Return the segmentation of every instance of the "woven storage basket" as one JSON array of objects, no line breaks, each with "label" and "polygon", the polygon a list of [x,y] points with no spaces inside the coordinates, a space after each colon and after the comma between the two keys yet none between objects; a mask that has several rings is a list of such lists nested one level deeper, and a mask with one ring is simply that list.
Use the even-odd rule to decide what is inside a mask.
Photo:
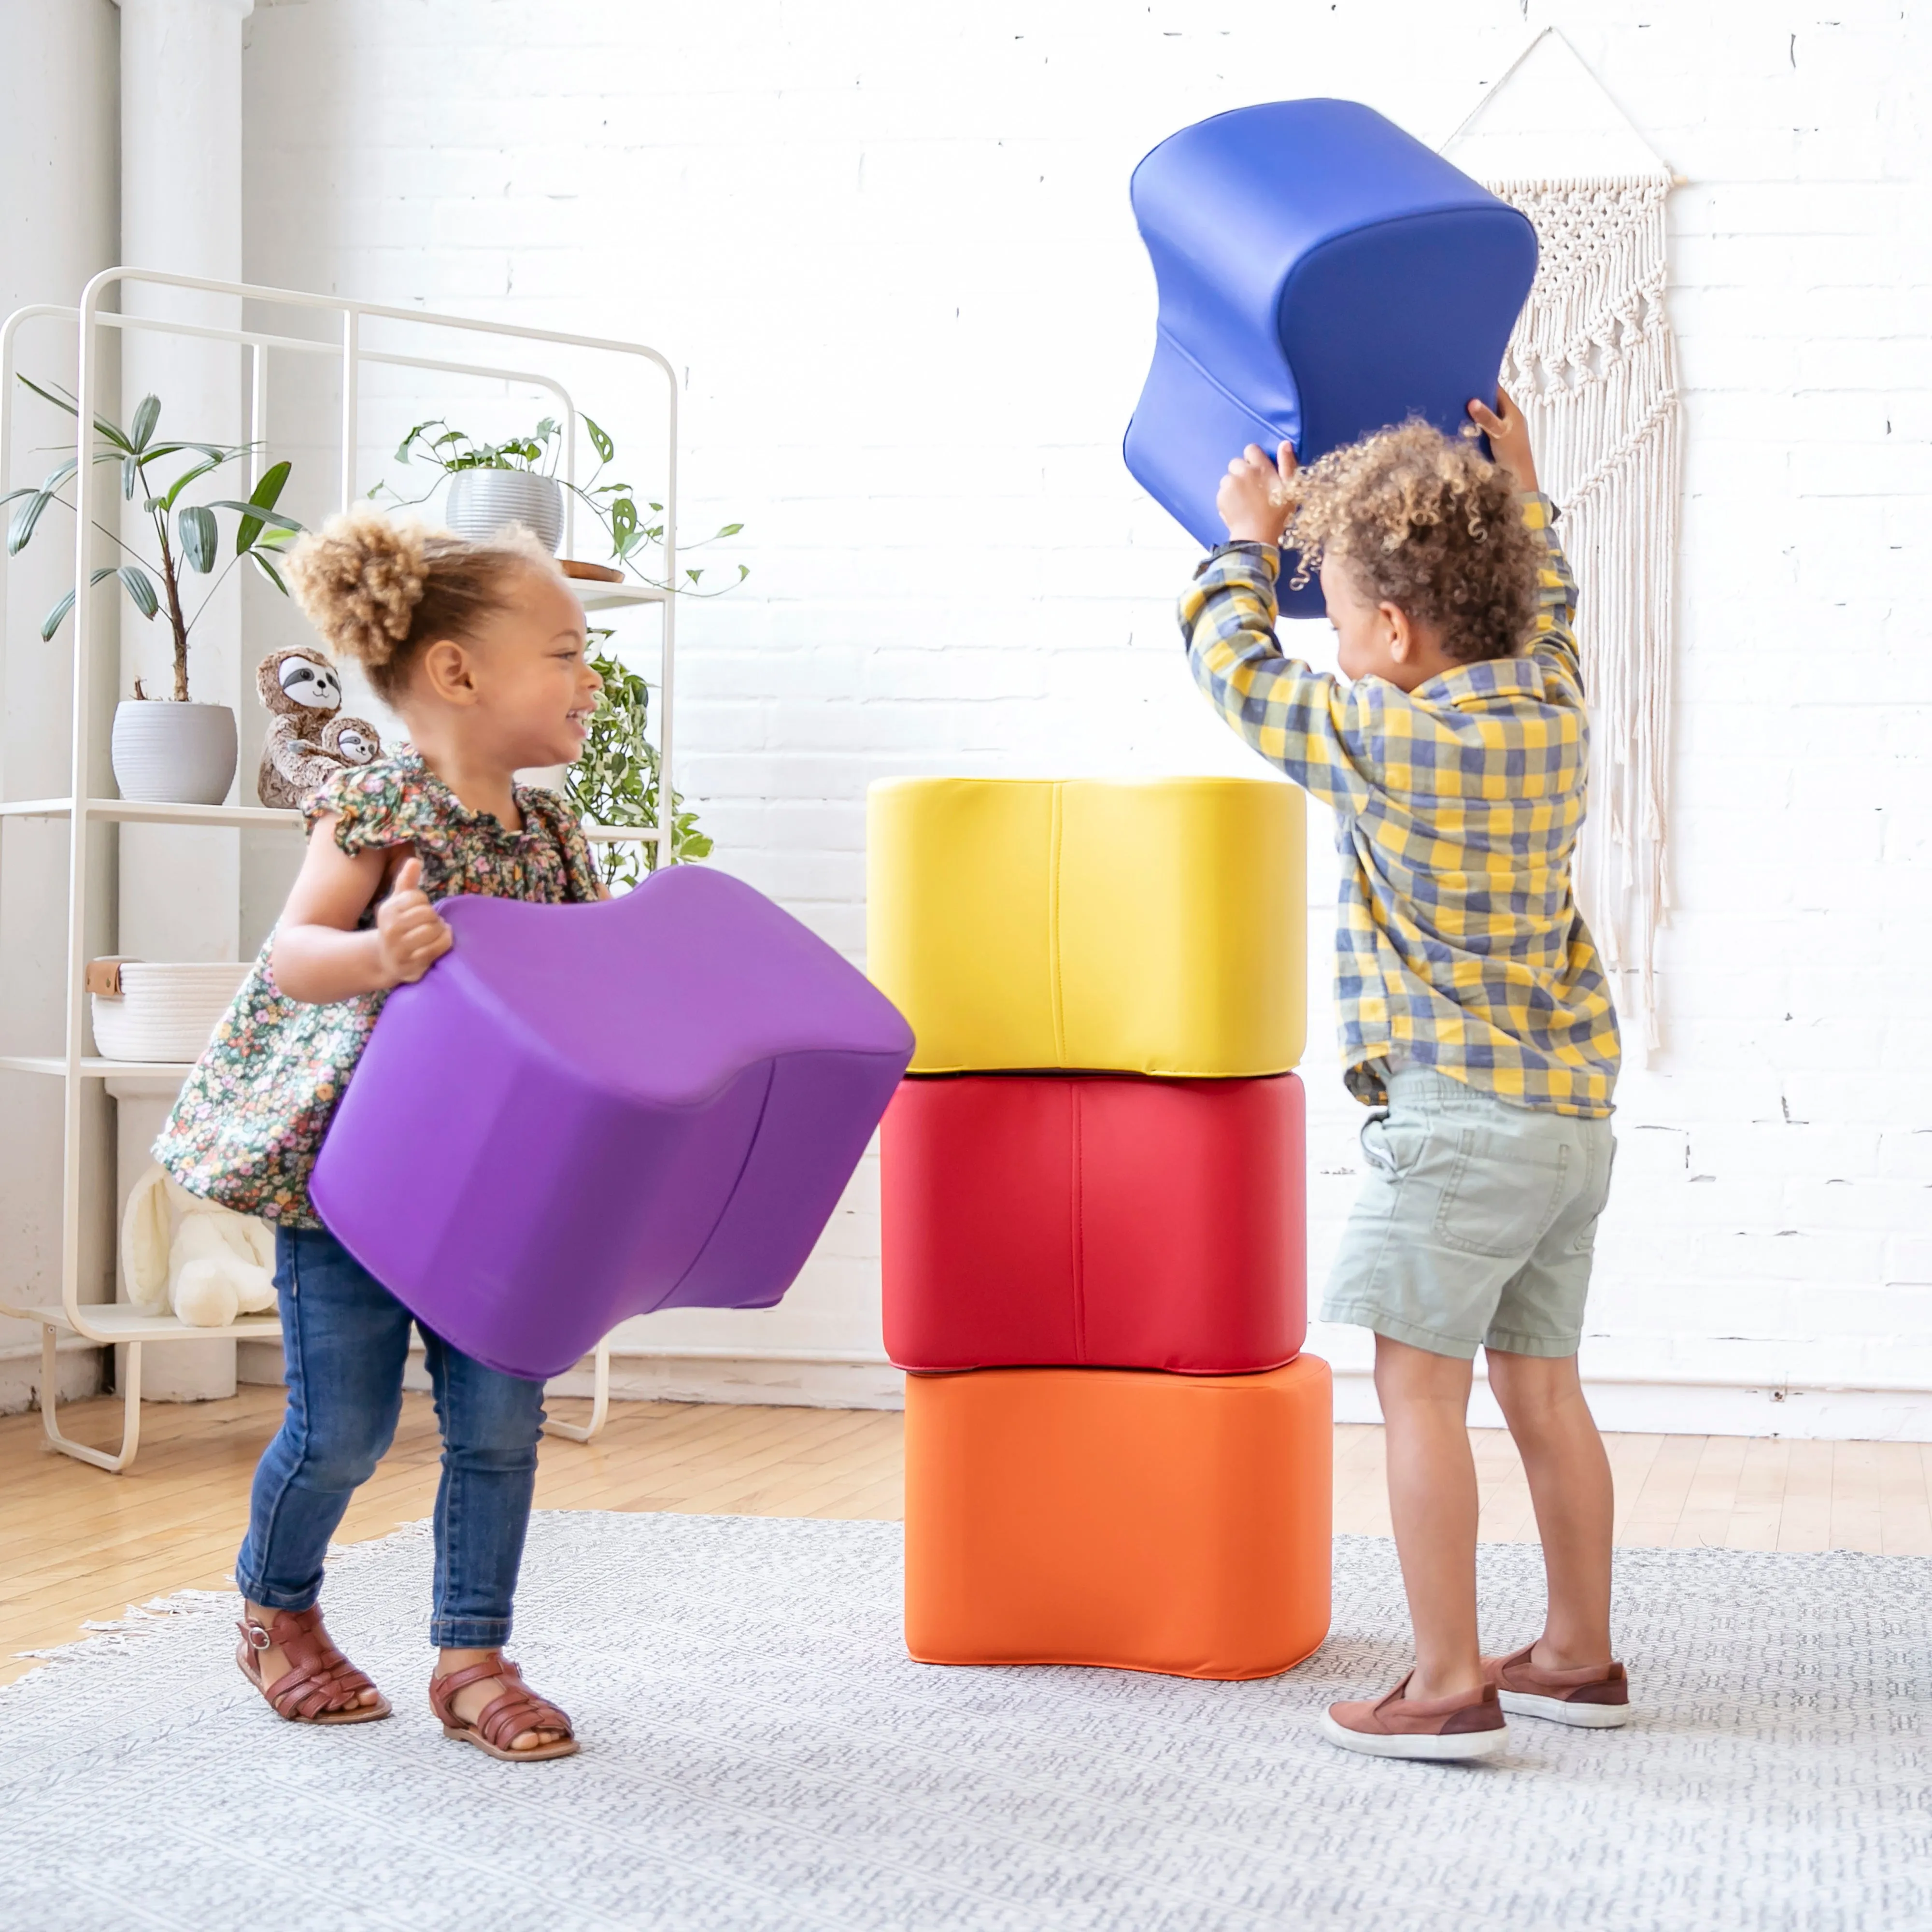
[{"label": "woven storage basket", "polygon": [[152,962],[128,960],[95,962],[89,970],[93,1028],[98,1051],[104,1058],[134,1062],[184,1063],[198,1060],[250,970],[248,962]]}]

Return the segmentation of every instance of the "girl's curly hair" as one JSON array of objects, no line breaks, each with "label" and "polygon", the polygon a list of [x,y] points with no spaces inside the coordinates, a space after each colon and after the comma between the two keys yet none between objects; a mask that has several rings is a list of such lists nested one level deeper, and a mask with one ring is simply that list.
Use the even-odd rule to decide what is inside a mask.
[{"label": "girl's curly hair", "polygon": [[471,637],[499,608],[515,574],[533,568],[556,571],[555,561],[535,536],[520,526],[510,526],[488,542],[476,542],[394,519],[373,506],[362,502],[330,519],[319,532],[304,536],[289,553],[286,572],[298,603],[334,653],[359,662],[379,695],[392,702],[406,688],[412,664],[423,647],[440,638]]},{"label": "girl's curly hair", "polygon": [[1451,439],[1417,418],[1330,452],[1295,476],[1290,486],[1298,506],[1283,542],[1300,553],[1292,585],[1300,587],[1326,555],[1342,560],[1372,600],[1395,604],[1412,619],[1439,628],[1444,651],[1460,662],[1471,663],[1514,656],[1532,629],[1535,615],[1538,551],[1517,508],[1512,478],[1479,452],[1472,438]]}]

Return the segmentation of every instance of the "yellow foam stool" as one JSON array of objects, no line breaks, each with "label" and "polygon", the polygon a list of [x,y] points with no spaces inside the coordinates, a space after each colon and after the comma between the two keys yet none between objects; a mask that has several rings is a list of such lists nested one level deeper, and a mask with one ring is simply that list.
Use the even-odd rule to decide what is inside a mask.
[{"label": "yellow foam stool", "polygon": [[918,1040],[912,1073],[1061,1068],[1195,1077],[1258,1077],[1295,1067],[1305,1046],[1305,836],[1303,794],[1284,782],[1185,777],[1139,782],[919,778],[875,783],[868,800],[868,964],[871,976],[908,1018]]}]

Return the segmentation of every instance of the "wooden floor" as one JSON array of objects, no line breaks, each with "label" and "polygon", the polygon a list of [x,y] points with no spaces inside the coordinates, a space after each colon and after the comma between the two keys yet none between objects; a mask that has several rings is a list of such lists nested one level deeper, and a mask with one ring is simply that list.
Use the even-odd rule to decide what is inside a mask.
[{"label": "wooden floor", "polygon": [[[114,1478],[44,1449],[38,1414],[0,1418],[0,1683],[33,1666],[14,1653],[74,1640],[87,1619],[117,1617],[128,1604],[187,1587],[220,1588],[228,1581],[254,1462],[279,1418],[281,1390],[260,1388],[218,1403],[148,1406],[140,1456],[129,1474]],[[620,1402],[596,1443],[544,1441],[538,1480],[538,1507],[892,1519],[902,1514],[900,1415],[890,1412]],[[1627,1545],[1932,1553],[1932,1446],[1628,1435],[1609,1438],[1618,1491],[1617,1537]],[[352,1505],[341,1540],[372,1538],[429,1512],[435,1486],[438,1442],[428,1398],[410,1396],[392,1451]],[[1342,1424],[1336,1430],[1336,1525],[1341,1532],[1388,1533],[1380,1429]],[[1501,1432],[1472,1431],[1483,1493],[1482,1534],[1500,1541],[1534,1537],[1528,1496],[1509,1438]],[[118,1406],[110,1399],[63,1411],[63,1424],[82,1439],[107,1441],[118,1425]]]}]

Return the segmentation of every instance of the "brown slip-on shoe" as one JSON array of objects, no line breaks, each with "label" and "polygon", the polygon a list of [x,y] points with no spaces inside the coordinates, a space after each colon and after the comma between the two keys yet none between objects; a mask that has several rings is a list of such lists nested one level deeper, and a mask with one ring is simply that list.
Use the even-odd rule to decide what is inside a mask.
[{"label": "brown slip-on shoe", "polygon": [[1331,1742],[1351,1750],[1378,1756],[1438,1761],[1455,1761],[1492,1756],[1507,1750],[1509,1735],[1495,1687],[1486,1684],[1480,1693],[1438,1700],[1411,1700],[1404,1696],[1412,1672],[1381,1700],[1345,1702],[1330,1706],[1320,1720],[1322,1731]]},{"label": "brown slip-on shoe", "polygon": [[1628,1724],[1632,1716],[1625,1666],[1617,1662],[1568,1670],[1550,1670],[1533,1664],[1534,1643],[1509,1656],[1484,1659],[1485,1681],[1496,1690],[1502,1709],[1512,1714],[1532,1716],[1577,1727],[1611,1728]]}]

